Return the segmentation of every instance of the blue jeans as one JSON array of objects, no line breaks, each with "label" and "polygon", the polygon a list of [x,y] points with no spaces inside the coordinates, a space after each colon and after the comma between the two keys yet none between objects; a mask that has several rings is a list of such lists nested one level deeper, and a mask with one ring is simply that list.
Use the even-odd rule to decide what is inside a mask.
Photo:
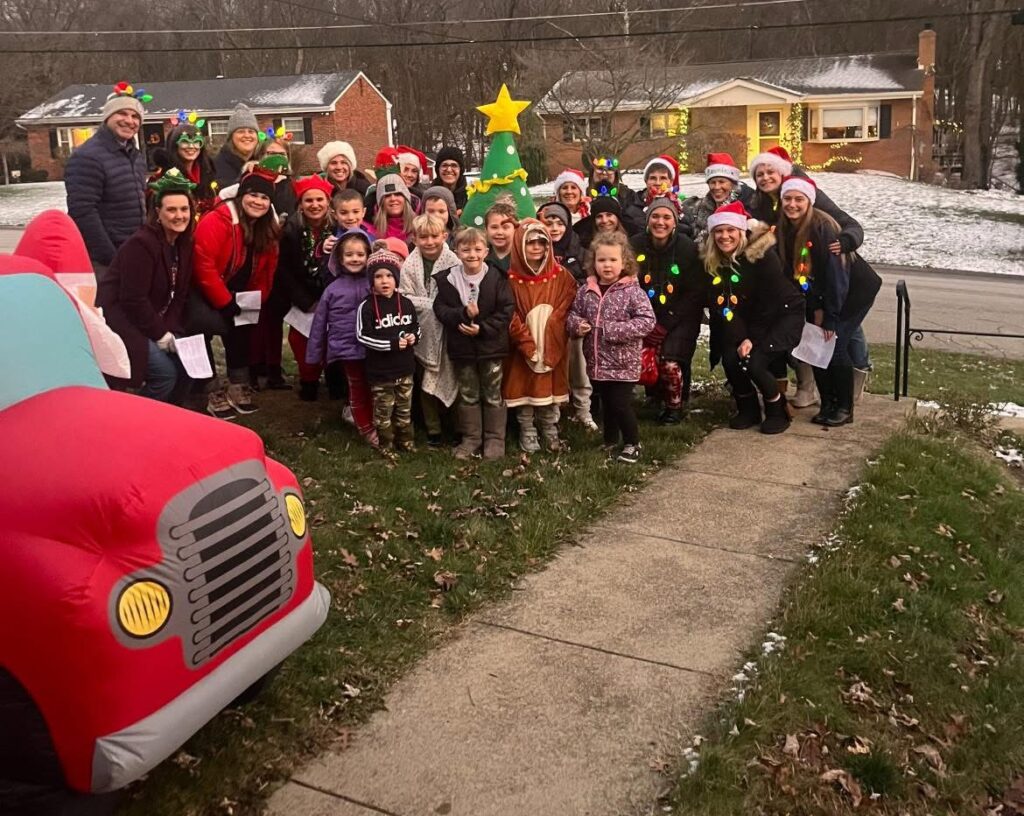
[{"label": "blue jeans", "polygon": [[850,336],[849,344],[847,349],[847,353],[854,367],[863,370],[872,370],[868,346],[862,325],[861,324]]},{"label": "blue jeans", "polygon": [[[863,367],[857,364],[865,361],[867,347],[861,325],[873,304],[869,304],[861,310],[845,319],[841,319],[836,328],[836,345],[831,365]],[[858,347],[857,340],[858,334],[863,343]],[[863,357],[860,356],[863,351]]]},{"label": "blue jeans", "polygon": [[148,360],[145,383],[138,393],[142,396],[164,402],[173,402],[177,392],[181,392],[177,387],[185,378],[184,370],[176,355],[162,351],[154,341],[148,339]]}]

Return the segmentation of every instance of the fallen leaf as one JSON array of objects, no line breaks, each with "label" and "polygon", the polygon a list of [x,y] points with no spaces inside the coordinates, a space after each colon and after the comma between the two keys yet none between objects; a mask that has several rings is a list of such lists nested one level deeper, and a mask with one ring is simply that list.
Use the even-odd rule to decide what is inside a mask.
[{"label": "fallen leaf", "polygon": [[927,744],[922,744],[913,748],[913,753],[917,754],[925,758],[928,763],[935,771],[938,776],[945,776],[945,764],[940,753],[934,746]]},{"label": "fallen leaf", "polygon": [[898,557],[894,555],[889,560],[889,564],[892,568],[897,569],[902,567],[902,561]]},{"label": "fallen leaf", "polygon": [[858,736],[852,736],[846,745],[847,752],[856,755],[865,755],[871,753],[871,741],[865,738]]},{"label": "fallen leaf", "polygon": [[339,552],[342,557],[343,562],[347,565],[353,567],[358,567],[359,563],[358,558],[342,547]]},{"label": "fallen leaf", "polygon": [[904,598],[899,598],[890,606],[897,612],[901,613],[906,611],[905,607]]},{"label": "fallen leaf", "polygon": [[439,547],[435,547],[428,550],[424,551],[424,555],[432,560],[437,561],[441,561],[443,557],[444,553],[443,549]]},{"label": "fallen leaf", "polygon": [[1000,592],[996,590],[992,590],[987,594],[986,598],[989,603],[993,605],[997,605],[1003,601],[1004,597],[1004,593]]},{"label": "fallen leaf", "polygon": [[348,683],[343,683],[343,696],[350,698],[354,698],[359,696],[361,692],[359,688],[352,685]]},{"label": "fallen leaf", "polygon": [[790,734],[785,737],[785,743],[783,749],[783,754],[796,758],[799,756],[800,744],[796,735]]},{"label": "fallen leaf", "polygon": [[838,785],[844,792],[848,794],[852,802],[853,807],[857,808],[862,801],[863,795],[860,786],[850,773],[841,769],[834,769],[825,772],[819,777],[822,781]]},{"label": "fallen leaf", "polygon": [[955,529],[943,523],[939,523],[934,532],[942,536],[949,538],[953,538],[955,533]]},{"label": "fallen leaf", "polygon": [[1024,777],[1018,777],[1003,793],[1002,803],[1005,807],[1003,812],[1004,816],[1024,816]]},{"label": "fallen leaf", "polygon": [[936,800],[938,796],[938,791],[934,786],[924,781],[918,781],[918,791],[922,797],[928,800]]},{"label": "fallen leaf", "polygon": [[458,575],[448,570],[440,570],[434,574],[433,578],[435,583],[445,592],[449,591],[455,587],[458,583]]}]

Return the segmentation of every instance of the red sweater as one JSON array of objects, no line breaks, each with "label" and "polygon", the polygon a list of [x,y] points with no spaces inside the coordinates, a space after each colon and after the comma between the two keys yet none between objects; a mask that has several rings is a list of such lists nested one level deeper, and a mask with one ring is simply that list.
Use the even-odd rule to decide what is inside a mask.
[{"label": "red sweater", "polygon": [[[230,200],[219,204],[200,219],[194,234],[193,283],[214,308],[221,309],[234,299],[226,284],[243,266],[248,249],[243,242],[243,234],[238,219],[235,202]],[[279,248],[276,242],[271,248],[257,255],[254,259],[251,279],[247,287],[250,291],[260,289],[264,303],[269,295],[278,261]]]}]

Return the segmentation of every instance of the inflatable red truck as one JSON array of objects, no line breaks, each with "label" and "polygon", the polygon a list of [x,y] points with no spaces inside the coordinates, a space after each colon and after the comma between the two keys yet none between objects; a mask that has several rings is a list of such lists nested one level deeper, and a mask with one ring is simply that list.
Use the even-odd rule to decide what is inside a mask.
[{"label": "inflatable red truck", "polygon": [[0,256],[0,570],[0,800],[21,786],[62,785],[79,792],[100,793],[119,789],[153,768],[314,634],[327,617],[329,592],[314,580],[311,545],[300,487],[289,469],[267,457],[260,437],[245,428],[106,388],[75,303],[52,277],[53,259],[32,259],[32,247],[19,246],[17,256]]}]

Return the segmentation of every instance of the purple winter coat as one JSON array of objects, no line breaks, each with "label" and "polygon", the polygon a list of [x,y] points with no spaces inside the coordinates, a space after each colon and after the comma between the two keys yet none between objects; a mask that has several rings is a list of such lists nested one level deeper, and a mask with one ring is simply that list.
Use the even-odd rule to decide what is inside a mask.
[{"label": "purple winter coat", "polygon": [[365,359],[367,349],[357,341],[356,330],[357,316],[361,303],[368,297],[370,290],[369,282],[365,274],[352,274],[344,270],[326,287],[317,307],[307,345],[306,362],[311,365],[333,362],[339,360],[351,361]]},{"label": "purple winter coat", "polygon": [[583,337],[583,349],[590,380],[637,382],[640,376],[642,339],[655,329],[656,320],[650,300],[634,276],[622,277],[602,295],[596,277],[591,276],[579,290],[567,319],[568,332],[575,337],[580,336],[579,326],[584,320],[592,326],[591,331]]}]

